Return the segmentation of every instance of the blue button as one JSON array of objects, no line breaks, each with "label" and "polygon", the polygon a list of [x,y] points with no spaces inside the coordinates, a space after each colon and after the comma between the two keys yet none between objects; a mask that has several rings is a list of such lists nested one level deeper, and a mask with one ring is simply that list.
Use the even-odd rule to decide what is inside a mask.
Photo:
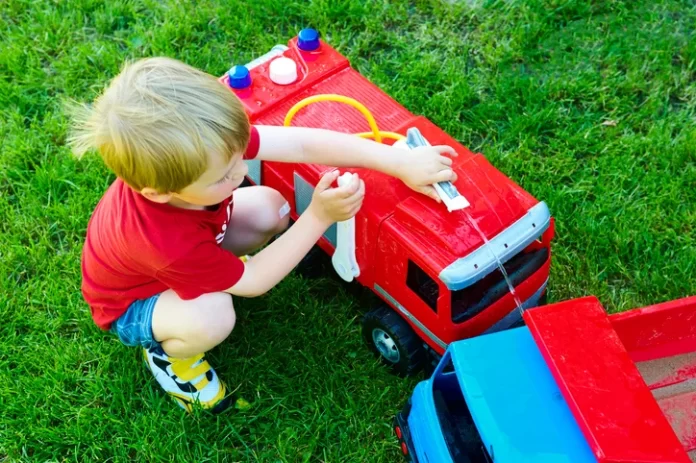
[{"label": "blue button", "polygon": [[320,47],[319,34],[315,29],[309,28],[305,28],[300,31],[298,35],[298,43],[297,41],[298,48],[304,51],[314,51]]},{"label": "blue button", "polygon": [[243,89],[249,87],[251,84],[251,76],[249,71],[246,66],[240,65],[236,65],[231,68],[228,72],[229,87],[236,89]]}]

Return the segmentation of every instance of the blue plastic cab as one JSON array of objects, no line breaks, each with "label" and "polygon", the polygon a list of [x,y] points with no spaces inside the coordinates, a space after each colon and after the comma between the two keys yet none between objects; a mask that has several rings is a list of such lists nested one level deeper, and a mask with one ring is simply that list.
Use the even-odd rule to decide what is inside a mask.
[{"label": "blue plastic cab", "polygon": [[565,401],[528,328],[522,327],[451,343],[431,377],[417,385],[412,396],[395,420],[395,431],[407,461],[422,463],[598,463]]}]

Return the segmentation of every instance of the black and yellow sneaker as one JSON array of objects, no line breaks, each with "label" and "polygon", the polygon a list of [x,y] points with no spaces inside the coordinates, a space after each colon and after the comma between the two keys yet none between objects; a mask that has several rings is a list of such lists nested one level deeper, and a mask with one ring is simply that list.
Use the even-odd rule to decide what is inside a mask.
[{"label": "black and yellow sneaker", "polygon": [[205,359],[203,354],[184,359],[169,357],[160,350],[155,348],[144,349],[145,362],[159,384],[181,407],[190,413],[196,404],[215,413],[221,412],[229,407],[231,403],[231,397],[226,394],[226,387],[214,370]]}]

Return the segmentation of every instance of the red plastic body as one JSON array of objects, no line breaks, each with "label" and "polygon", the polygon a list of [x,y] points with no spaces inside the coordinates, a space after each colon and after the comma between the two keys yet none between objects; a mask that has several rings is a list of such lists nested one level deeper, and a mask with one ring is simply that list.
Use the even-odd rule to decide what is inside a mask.
[{"label": "red plastic body", "polygon": [[589,297],[528,310],[524,317],[559,386],[597,458],[600,463],[647,462],[683,462],[696,461],[696,296],[608,316],[597,299]]},{"label": "red plastic body", "polygon": [[[360,268],[359,283],[373,290],[398,312],[399,305],[413,316],[405,318],[422,339],[441,355],[449,342],[481,334],[516,307],[509,293],[468,321],[458,324],[452,323],[450,303],[451,291],[437,278],[441,270],[484,244],[461,211],[449,213],[444,205],[412,191],[400,181],[379,172],[362,169],[342,169],[360,174],[366,185],[366,196],[362,208],[356,217],[356,258]],[[320,94],[339,94],[353,98],[365,105],[375,118],[380,130],[405,134],[408,128],[416,126],[431,144],[448,144],[459,153],[453,165],[459,178],[455,185],[471,204],[467,210],[489,240],[519,219],[538,201],[490,164],[482,155],[473,153],[427,119],[414,115],[353,69],[347,59],[323,41],[318,51],[307,53],[297,48],[294,37],[283,54],[297,62],[299,79],[294,84],[283,86],[274,84],[269,77],[269,61],[251,69],[252,87],[242,90],[233,90],[242,101],[253,124],[261,125],[282,125],[290,108],[304,98]],[[295,115],[291,125],[328,129],[349,133],[369,132],[369,127],[362,113],[347,105],[334,102],[322,102],[309,105]],[[298,217],[294,181],[296,174],[314,186],[328,167],[314,164],[294,164],[263,161],[261,168],[261,183],[279,191],[289,202],[294,220]],[[406,277],[409,258],[439,284],[437,311],[431,308],[406,285]],[[527,249],[549,248],[549,259],[540,269],[515,289],[522,301],[530,297],[548,280],[550,261],[550,245],[554,232],[553,220],[543,237]],[[322,238],[317,245],[331,255],[334,248],[329,240]],[[227,87],[227,76],[222,76],[219,81]]]}]

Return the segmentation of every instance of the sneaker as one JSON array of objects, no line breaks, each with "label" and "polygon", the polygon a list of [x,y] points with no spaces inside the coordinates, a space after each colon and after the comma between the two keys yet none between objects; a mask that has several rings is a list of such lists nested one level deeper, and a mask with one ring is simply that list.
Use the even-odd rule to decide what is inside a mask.
[{"label": "sneaker", "polygon": [[202,408],[211,410],[215,414],[227,409],[231,403],[231,396],[226,396],[226,387],[214,370],[204,358],[203,354],[184,359],[169,357],[158,348],[144,349],[145,363],[150,370],[161,387],[186,411],[191,412],[194,405],[199,404]]}]

